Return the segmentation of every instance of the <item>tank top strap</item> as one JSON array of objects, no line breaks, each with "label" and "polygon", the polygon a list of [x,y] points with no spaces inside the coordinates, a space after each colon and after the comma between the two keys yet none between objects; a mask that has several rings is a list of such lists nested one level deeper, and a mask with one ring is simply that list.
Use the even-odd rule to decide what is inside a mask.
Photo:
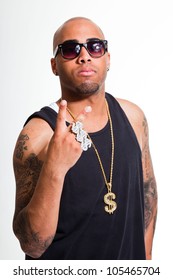
[{"label": "tank top strap", "polygon": [[53,131],[55,130],[57,116],[57,112],[52,108],[50,106],[46,106],[41,109],[41,110],[34,113],[30,116],[28,118],[24,124],[24,127],[31,119],[35,118],[39,118],[44,120],[49,124]]},{"label": "tank top strap", "polygon": [[120,130],[122,130],[123,127],[127,127],[126,128],[130,134],[133,139],[133,140],[137,146],[140,153],[141,153],[141,151],[136,135],[134,130],[126,114],[117,100],[117,99],[108,93],[106,93],[105,96],[109,106],[111,115],[113,119],[115,122],[116,128],[115,128],[118,134],[119,134]]}]

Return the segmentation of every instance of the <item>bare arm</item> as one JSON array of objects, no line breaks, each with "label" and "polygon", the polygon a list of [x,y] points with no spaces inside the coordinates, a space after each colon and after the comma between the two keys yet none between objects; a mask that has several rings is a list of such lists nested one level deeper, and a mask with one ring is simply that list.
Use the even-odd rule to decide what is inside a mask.
[{"label": "bare arm", "polygon": [[[22,248],[24,252],[33,257],[38,257],[45,251],[52,241],[55,233],[58,216],[59,203],[62,187],[62,183],[57,180],[54,181],[46,175],[45,171],[43,169],[43,161],[39,160],[39,156],[33,153],[27,155],[25,151],[24,156],[24,161],[21,161],[16,158],[17,154],[14,154],[14,166],[16,181],[16,207],[13,225],[14,231],[20,242]],[[28,137],[27,149],[29,149],[30,139],[28,135],[20,135],[18,143],[22,137]]]},{"label": "bare arm", "polygon": [[152,162],[149,149],[149,142],[148,127],[147,122],[145,116],[143,119],[143,126],[142,157],[143,170],[144,186],[144,198],[145,230],[145,236],[146,258],[151,260],[152,256],[152,246],[155,228],[157,213],[157,191],[156,182],[153,169]]},{"label": "bare arm", "polygon": [[[38,126],[34,129],[28,125],[22,132],[18,139],[14,153],[14,169],[16,181],[16,206],[13,224],[14,231],[20,242],[22,248],[25,253],[35,258],[41,256],[51,243],[54,237],[56,231],[58,220],[60,202],[63,186],[64,178],[68,170],[74,165],[81,155],[82,151],[79,143],[75,140],[75,136],[70,132],[65,123],[66,115],[66,104],[61,103],[59,112],[55,132],[51,138],[47,148],[40,142],[44,141],[44,135],[39,131],[38,133]],[[43,146],[40,150],[40,145]]]}]

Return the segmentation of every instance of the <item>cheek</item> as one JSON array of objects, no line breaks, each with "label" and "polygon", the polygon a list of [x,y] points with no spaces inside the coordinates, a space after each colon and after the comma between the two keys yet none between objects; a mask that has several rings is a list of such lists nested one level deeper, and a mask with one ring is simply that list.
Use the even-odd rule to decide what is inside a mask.
[{"label": "cheek", "polygon": [[108,66],[106,62],[103,62],[105,63],[101,63],[103,64],[98,67],[99,71],[99,76],[103,78],[104,80],[106,78],[108,69]]},{"label": "cheek", "polygon": [[107,72],[107,70],[109,67],[109,61],[107,57],[103,56],[100,61],[99,58],[97,62],[96,60],[96,66],[99,71],[99,72],[103,74],[103,73]]},{"label": "cheek", "polygon": [[63,67],[63,66],[62,64],[59,68],[58,66],[59,79],[60,77],[61,83],[69,83],[74,80],[73,73],[70,67]]},{"label": "cheek", "polygon": [[60,77],[64,77],[64,76],[68,75],[69,68],[67,67],[65,61],[64,63],[60,61],[61,62],[57,63],[57,69]]}]

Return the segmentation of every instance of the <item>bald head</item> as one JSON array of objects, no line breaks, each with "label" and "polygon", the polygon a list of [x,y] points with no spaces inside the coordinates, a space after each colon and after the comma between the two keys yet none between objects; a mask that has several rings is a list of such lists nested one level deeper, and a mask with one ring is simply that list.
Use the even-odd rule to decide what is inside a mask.
[{"label": "bald head", "polygon": [[[97,38],[104,39],[104,35],[102,31],[99,26],[89,19],[84,17],[75,17],[68,20],[61,25],[55,33],[53,39],[53,51],[54,51],[57,45],[64,42],[66,40],[81,39],[84,43],[86,38]],[[83,37],[83,41],[82,39]]]}]

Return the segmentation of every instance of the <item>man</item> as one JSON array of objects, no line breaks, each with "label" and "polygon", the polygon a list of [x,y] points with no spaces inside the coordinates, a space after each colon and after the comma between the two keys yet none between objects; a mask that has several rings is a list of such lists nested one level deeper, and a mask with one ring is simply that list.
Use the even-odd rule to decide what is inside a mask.
[{"label": "man", "polygon": [[59,77],[61,86],[61,99],[52,105],[45,108],[29,117],[17,141],[14,153],[14,168],[16,180],[16,206],[13,224],[15,234],[19,240],[27,259],[151,259],[152,246],[157,210],[157,197],[156,184],[149,150],[147,121],[142,111],[135,105],[125,100],[117,99],[105,92],[105,79],[110,66],[110,57],[106,40],[100,28],[89,19],[79,17],[68,20],[56,31],[53,42],[54,56],[51,60],[52,72]]}]

